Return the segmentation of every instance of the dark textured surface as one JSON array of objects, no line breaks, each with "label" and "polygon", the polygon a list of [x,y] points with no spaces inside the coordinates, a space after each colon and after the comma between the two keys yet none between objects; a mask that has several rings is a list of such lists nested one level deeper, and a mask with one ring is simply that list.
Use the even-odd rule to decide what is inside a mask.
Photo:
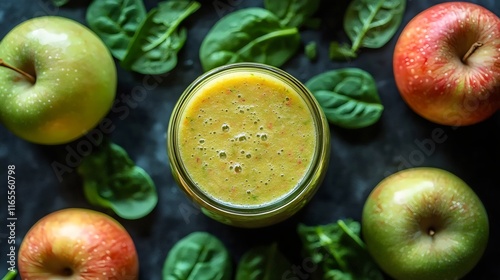
[{"label": "dark textured surface", "polygon": [[[326,23],[318,30],[303,30],[302,35],[303,44],[313,40],[319,44],[319,59],[312,63],[301,52],[282,68],[304,82],[314,75],[327,70],[345,67],[359,67],[371,73],[375,78],[385,110],[381,120],[375,125],[366,129],[348,130],[331,126],[332,147],[329,171],[314,200],[294,217],[280,224],[262,229],[238,229],[217,223],[197,211],[175,184],[170,173],[166,150],[165,133],[172,108],[185,87],[202,72],[198,57],[198,49],[205,34],[224,12],[217,12],[214,5],[218,2],[231,9],[238,9],[250,6],[262,6],[262,0],[216,1],[201,1],[203,7],[184,23],[188,28],[188,40],[179,57],[179,63],[174,71],[161,77],[161,85],[148,91],[145,100],[129,105],[128,113],[108,114],[117,128],[107,136],[128,151],[133,160],[150,174],[155,182],[159,193],[159,205],[149,216],[137,221],[118,220],[128,229],[136,244],[140,259],[140,279],[149,280],[161,279],[161,270],[167,252],[177,240],[194,231],[209,231],[221,239],[231,251],[235,265],[242,253],[252,246],[277,241],[281,250],[297,265],[301,265],[300,246],[295,227],[300,222],[310,225],[328,223],[344,218],[360,219],[363,204],[371,189],[384,177],[399,170],[406,161],[412,166],[435,166],[451,171],[470,184],[482,200],[489,214],[491,227],[489,245],[482,260],[466,279],[500,279],[497,259],[500,254],[500,233],[499,178],[500,158],[500,118],[499,114],[480,124],[456,129],[431,123],[415,115],[404,103],[397,92],[392,71],[392,54],[396,36],[384,48],[373,50],[363,49],[358,58],[350,62],[336,63],[329,60],[327,53],[329,42],[334,39],[347,40],[340,23],[347,1],[325,1],[319,14]],[[53,161],[64,161],[66,145],[48,147],[29,143],[16,137],[0,125],[0,176],[6,178],[7,165],[16,164],[17,180],[17,212],[16,243],[18,247],[29,228],[40,218],[55,210],[68,207],[80,207],[98,209],[91,206],[84,200],[80,180],[75,173],[64,174],[62,182],[58,181],[51,167]],[[87,1],[74,1],[66,7],[57,9],[50,5],[48,0],[1,0],[0,5],[0,38],[23,20],[40,15],[50,14],[68,17],[84,23]],[[0,277],[6,268],[6,212],[6,188],[3,182],[0,195]],[[121,102],[130,95],[134,87],[143,85],[143,77],[118,68],[119,80],[117,100]],[[419,12],[440,1],[408,0],[403,25]],[[424,153],[417,143],[430,139],[434,129],[441,129],[447,134],[446,142],[435,145],[432,151]],[[496,0],[471,1],[482,5],[500,15],[500,5]],[[156,5],[157,1],[145,1],[148,9]],[[191,215],[182,215],[187,209]]]}]

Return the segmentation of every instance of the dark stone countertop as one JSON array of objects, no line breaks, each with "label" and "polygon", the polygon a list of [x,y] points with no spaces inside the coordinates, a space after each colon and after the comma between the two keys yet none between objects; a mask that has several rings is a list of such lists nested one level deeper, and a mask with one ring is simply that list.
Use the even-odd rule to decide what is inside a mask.
[{"label": "dark stone countertop", "polygon": [[[141,220],[129,221],[117,218],[126,228],[134,239],[140,259],[140,279],[151,280],[161,279],[161,270],[167,253],[174,243],[192,231],[208,231],[219,237],[230,250],[235,265],[242,253],[253,246],[278,241],[279,248],[296,264],[301,264],[300,243],[295,229],[298,223],[312,225],[329,223],[346,217],[360,220],[362,207],[371,189],[386,176],[397,171],[406,163],[412,166],[433,166],[451,171],[466,181],[477,193],[488,211],[491,231],[488,247],[482,260],[465,279],[500,279],[497,260],[500,253],[500,222],[500,189],[500,148],[500,114],[477,125],[456,129],[431,123],[414,114],[400,97],[394,82],[392,68],[392,53],[396,39],[405,24],[420,11],[440,1],[408,0],[403,23],[395,37],[385,46],[379,49],[363,49],[356,60],[341,63],[328,60],[328,47],[331,40],[348,40],[341,27],[343,13],[348,1],[334,1],[335,5],[326,0],[318,15],[324,19],[325,24],[318,30],[302,30],[302,44],[315,40],[319,45],[318,61],[310,62],[302,52],[281,67],[304,82],[314,75],[328,70],[346,67],[359,67],[374,75],[385,110],[379,123],[365,129],[349,130],[331,126],[331,158],[328,173],[316,196],[303,210],[287,221],[270,227],[258,229],[241,229],[223,225],[195,211],[188,217],[182,215],[182,209],[194,209],[175,183],[170,172],[166,150],[165,132],[174,105],[182,92],[202,71],[198,56],[198,50],[202,40],[209,29],[226,11],[217,12],[214,3],[225,3],[230,10],[263,5],[261,0],[201,0],[202,8],[184,22],[188,29],[188,40],[179,55],[179,64],[171,73],[162,76],[159,86],[148,91],[145,99],[133,106],[123,120],[116,114],[108,114],[116,128],[108,137],[128,151],[132,159],[152,176],[159,193],[159,204],[151,214]],[[101,210],[88,204],[83,196],[81,182],[75,172],[66,174],[59,182],[50,164],[64,157],[66,145],[46,146],[32,144],[18,138],[0,125],[0,176],[6,177],[7,165],[14,164],[17,172],[16,207],[17,220],[16,239],[18,246],[28,230],[36,221],[49,213],[62,208],[79,207]],[[85,24],[85,12],[89,1],[72,0],[69,6],[58,9],[51,6],[49,0],[2,0],[0,4],[0,39],[16,25],[31,17],[50,14],[68,17]],[[120,103],[130,94],[133,88],[143,83],[143,76],[124,71],[117,63],[119,76],[117,98]],[[444,143],[435,143],[430,152],[423,150],[419,144],[431,138],[434,129],[442,129],[447,137]],[[0,228],[0,276],[5,273],[7,246],[5,225]],[[2,185],[0,197],[0,225],[6,221],[6,186]],[[494,0],[471,1],[478,3],[500,15],[500,3]],[[148,10],[155,6],[158,1],[145,1]]]}]

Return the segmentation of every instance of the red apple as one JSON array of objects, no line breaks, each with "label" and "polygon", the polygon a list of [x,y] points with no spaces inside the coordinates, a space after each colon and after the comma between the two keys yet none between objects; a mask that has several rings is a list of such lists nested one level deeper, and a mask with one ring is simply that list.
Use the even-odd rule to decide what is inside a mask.
[{"label": "red apple", "polygon": [[116,220],[102,213],[86,209],[71,208],[57,211],[42,218],[28,231],[21,244],[19,252],[18,268],[22,279],[34,279],[41,280],[50,279],[71,280],[82,279],[133,280],[138,279],[138,256],[132,239],[128,233]]},{"label": "red apple", "polygon": [[439,124],[459,126],[475,124],[488,118],[500,108],[500,19],[490,11],[483,7],[472,3],[460,2],[447,2],[430,7],[413,18],[403,30],[395,46],[393,61],[393,67],[396,83],[401,95],[405,101],[416,113],[429,120]]}]

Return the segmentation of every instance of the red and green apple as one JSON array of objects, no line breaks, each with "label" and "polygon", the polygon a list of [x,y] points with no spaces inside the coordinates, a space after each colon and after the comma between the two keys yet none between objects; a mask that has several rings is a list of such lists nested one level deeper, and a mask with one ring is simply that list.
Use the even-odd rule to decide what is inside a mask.
[{"label": "red and green apple", "polygon": [[395,46],[393,57],[393,68],[395,80],[401,96],[413,111],[425,118],[438,124],[458,126],[471,125],[482,121],[493,115],[500,107],[500,20],[495,14],[483,7],[476,4],[464,2],[446,2],[431,7],[416,15],[403,29]]},{"label": "red and green apple", "polygon": [[55,279],[64,280],[97,279],[120,280],[138,280],[139,261],[134,242],[126,229],[110,216],[93,210],[77,208],[68,208],[51,213],[44,217],[34,224],[23,239],[19,251],[18,267],[21,278],[43,280]]}]

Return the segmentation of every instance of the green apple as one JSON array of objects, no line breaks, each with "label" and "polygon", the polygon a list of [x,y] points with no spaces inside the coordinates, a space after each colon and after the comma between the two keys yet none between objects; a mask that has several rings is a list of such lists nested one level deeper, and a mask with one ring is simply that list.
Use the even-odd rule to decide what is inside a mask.
[{"label": "green apple", "polygon": [[14,27],[0,42],[0,67],[0,86],[0,122],[16,135],[28,141],[41,144],[60,144],[69,142],[83,135],[95,126],[111,109],[116,93],[117,81],[116,66],[109,51],[101,40],[88,28],[73,20],[55,16],[45,16],[28,20]]},{"label": "green apple", "polygon": [[486,211],[481,201],[475,193],[463,180],[451,173],[441,169],[425,167],[421,168],[412,168],[395,173],[381,181],[370,194],[364,206],[362,216],[362,234],[368,250],[380,267],[393,278],[408,280],[434,280],[459,279],[468,273],[478,262],[482,256],[487,245],[489,233],[489,224]]}]

